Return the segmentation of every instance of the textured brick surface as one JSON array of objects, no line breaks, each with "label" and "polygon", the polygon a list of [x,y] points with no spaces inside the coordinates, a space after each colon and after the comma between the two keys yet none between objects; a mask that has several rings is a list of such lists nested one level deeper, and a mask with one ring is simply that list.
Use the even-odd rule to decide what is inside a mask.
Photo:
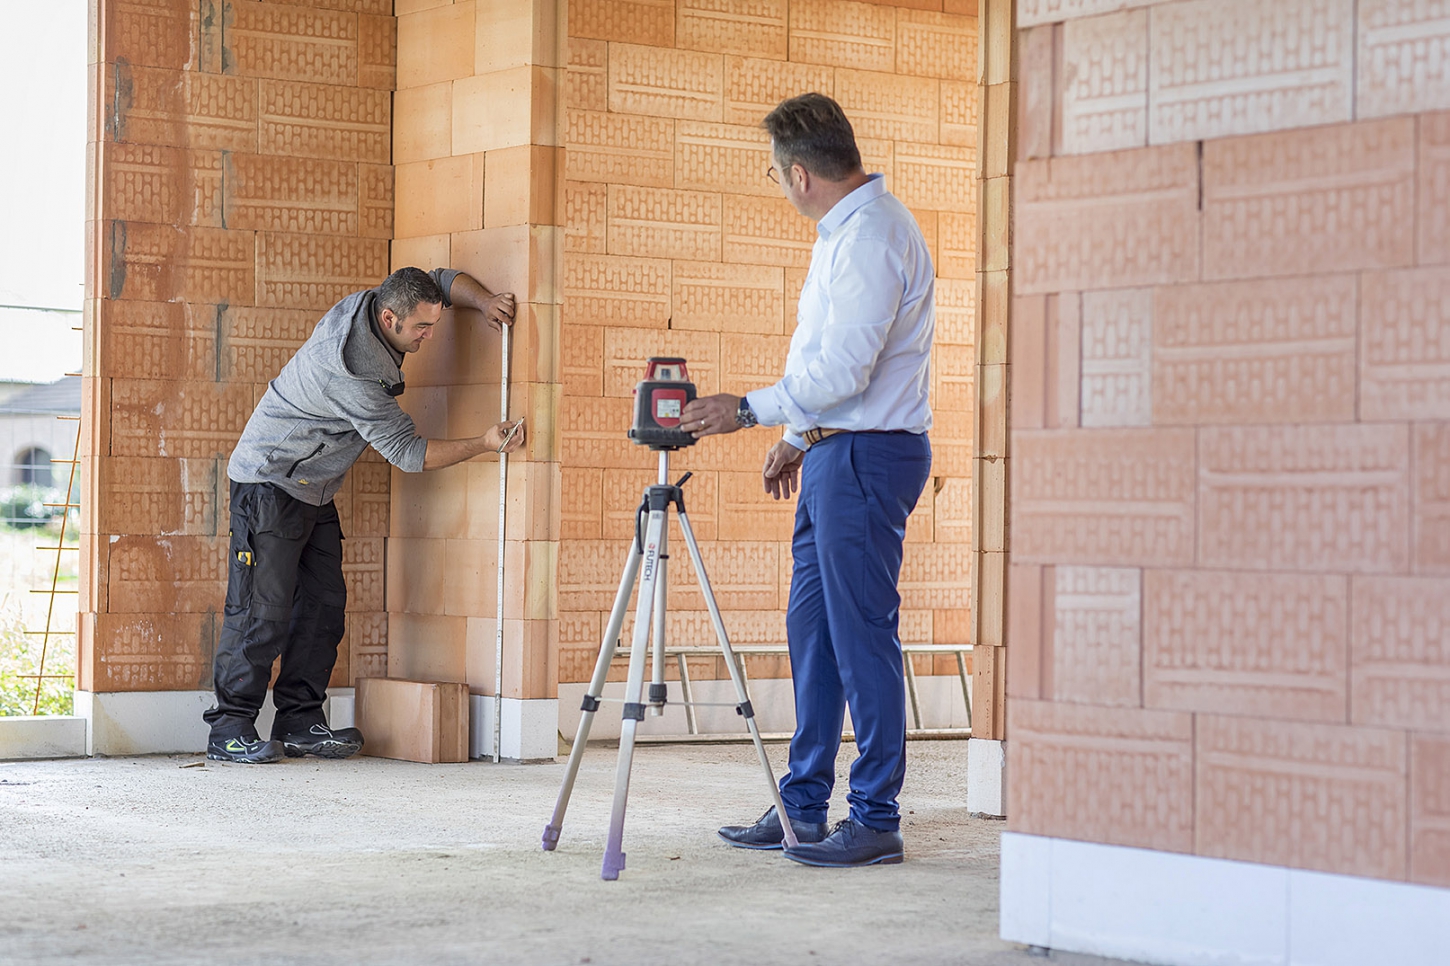
[{"label": "textured brick surface", "polygon": [[391,98],[389,92],[340,86],[264,81],[260,83],[258,145],[261,153],[306,157],[320,157],[381,164],[390,163]]},{"label": "textured brick surface", "polygon": [[720,122],[723,109],[723,58],[717,55],[701,52],[614,43],[610,49],[608,68],[608,95],[610,111]]},{"label": "textured brick surface", "polygon": [[1402,880],[1407,870],[1407,758],[1404,732],[1204,715],[1196,718],[1196,849],[1201,855]]},{"label": "textured brick surface", "polygon": [[1413,564],[1416,572],[1428,574],[1450,574],[1450,428],[1441,423],[1415,426],[1413,439],[1414,489],[1414,513],[1412,543]]},{"label": "textured brick surface", "polygon": [[1450,108],[1450,27],[1442,4],[1416,2],[1412,0],[1361,0],[1357,5],[1357,74],[1355,110],[1359,118]]},{"label": "textured brick surface", "polygon": [[1199,433],[1199,557],[1201,564],[1239,569],[1288,569],[1312,571],[1399,572],[1408,565],[1409,439],[1405,427],[1390,425],[1318,426],[1204,429]]},{"label": "textured brick surface", "polygon": [[723,119],[727,124],[758,125],[765,115],[783,99],[807,91],[817,91],[831,96],[834,92],[834,70],[828,67],[810,64],[791,63],[754,57],[726,56],[724,60],[724,84]]},{"label": "textured brick surface", "polygon": [[1116,14],[1067,21],[1062,31],[1063,77],[1061,99],[1061,143],[1063,153],[1073,154],[1141,147],[1148,143],[1148,11],[1131,10]]},{"label": "textured brick surface", "polygon": [[753,55],[784,60],[787,54],[788,32],[788,0],[750,0],[744,3],[733,0],[681,0],[677,13],[676,41],[684,49]]},{"label": "textured brick surface", "polygon": [[257,150],[259,100],[256,82],[241,78],[199,73],[194,71],[171,71],[117,63],[104,65],[104,91],[106,108],[100,117],[108,140],[189,147],[194,149]]},{"label": "textured brick surface", "polygon": [[673,45],[675,38],[675,3],[671,0],[575,0],[569,7],[568,29],[572,36],[659,46]]},{"label": "textured brick surface", "polygon": [[1213,138],[1346,121],[1353,115],[1354,71],[1354,0],[1283,0],[1265,5],[1254,0],[1191,0],[1157,5],[1151,9],[1151,45],[1150,140],[1154,143]]},{"label": "textured brick surface", "polygon": [[971,186],[976,165],[975,152],[965,148],[918,143],[898,144],[895,154],[895,173],[892,191],[904,204],[948,212],[975,213],[977,206],[975,190]]},{"label": "textured brick surface", "polygon": [[902,10],[897,12],[897,45],[895,69],[904,74],[922,75],[960,81],[974,81],[976,73],[978,38],[977,18],[950,13],[939,13],[932,10]]},{"label": "textured brick surface", "polygon": [[1352,708],[1354,722],[1427,731],[1450,732],[1450,592],[1450,580],[1426,578],[1364,577],[1354,579],[1351,651]]},{"label": "textured brick surface", "polygon": [[835,97],[846,112],[858,137],[867,138],[884,138],[931,144],[937,140],[939,112],[939,83],[933,79],[883,72],[837,69],[835,80]]},{"label": "textured brick surface", "polygon": [[1052,641],[1052,698],[1057,701],[1133,707],[1143,704],[1140,684],[1142,587],[1141,572],[1135,569],[1073,566],[1054,567],[1055,577]]},{"label": "textured brick surface", "polygon": [[566,172],[568,178],[581,181],[599,181],[623,184],[669,186],[673,184],[673,122],[667,119],[570,110],[567,114],[566,142]]},{"label": "textured brick surface", "polygon": [[1221,571],[1148,571],[1144,573],[1143,626],[1143,695],[1146,706],[1178,710],[1253,715],[1276,718],[1344,722],[1347,718],[1349,588],[1346,577],[1236,573]]},{"label": "textured brick surface", "polygon": [[228,66],[239,75],[342,85],[356,85],[358,78],[358,26],[356,17],[345,12],[303,7],[289,4],[230,0],[224,35]]},{"label": "textured brick surface", "polygon": [[1423,116],[1419,121],[1419,174],[1417,190],[1418,257],[1421,264],[1442,264],[1450,262],[1450,113]]},{"label": "textured brick surface", "polygon": [[565,320],[663,328],[670,312],[671,266],[667,260],[574,254],[566,259],[563,286],[563,310]]},{"label": "textured brick surface", "polygon": [[105,644],[96,650],[93,687],[97,691],[142,691],[208,689],[212,687],[211,655],[220,629],[220,619],[213,613],[174,613],[159,608],[153,613],[97,615],[96,640]]},{"label": "textured brick surface", "polygon": [[1008,785],[1007,817],[1012,831],[1188,853],[1194,846],[1193,718],[1189,714],[1050,703],[1018,698],[1008,704],[1009,732],[1014,743],[1013,780]]},{"label": "textured brick surface", "polygon": [[1367,420],[1450,418],[1450,279],[1443,267],[1412,270],[1363,273],[1360,282],[1361,347],[1360,418]]},{"label": "textured brick surface", "polygon": [[889,7],[841,0],[792,0],[790,12],[790,59],[794,61],[873,70],[893,71],[895,64],[896,30],[896,11]]},{"label": "textured brick surface", "polygon": [[1152,422],[1153,396],[1152,365],[1152,332],[1153,292],[1147,288],[1084,293],[1082,303],[1081,360],[1081,425],[1085,427],[1127,426],[1146,426]]},{"label": "textured brick surface", "polygon": [[1411,881],[1441,887],[1450,886],[1450,740],[1440,736],[1413,735],[1410,740],[1410,860],[1409,877]]},{"label": "textured brick surface", "polygon": [[1015,465],[1010,503],[1014,557],[1021,562],[1040,562],[1173,566],[1194,562],[1194,433],[1181,430],[1105,430],[1090,432],[1052,431],[1019,432],[1013,436]]},{"label": "textured brick surface", "polygon": [[765,175],[772,163],[769,147],[769,136],[758,125],[748,126],[682,121],[678,124],[675,142],[675,185],[682,188],[756,194],[775,198],[781,189]]},{"label": "textured brick surface", "polygon": [[1194,280],[1198,271],[1198,215],[1197,158],[1191,145],[1019,163],[1016,169],[1015,229],[1016,289],[1021,294],[1132,286]]},{"label": "textured brick surface", "polygon": [[1118,11],[1123,9],[1153,5],[1158,0],[1016,0],[1016,22],[1019,27],[1056,22]]},{"label": "textured brick surface", "polygon": [[792,268],[807,268],[817,233],[810,220],[800,215],[783,198],[759,198],[727,194],[722,201],[722,248],[724,261],[758,264],[777,264]]},{"label": "textured brick surface", "polygon": [[1243,278],[1409,265],[1414,258],[1414,239],[1404,227],[1413,223],[1415,202],[1415,125],[1411,119],[1395,119],[1207,142],[1203,149],[1204,278]]},{"label": "textured brick surface", "polygon": [[1337,275],[1262,281],[1164,287],[1154,292],[1152,361],[1153,421],[1162,424],[1255,423],[1264,422],[1345,421],[1355,417],[1355,380],[1356,284],[1353,276]]}]

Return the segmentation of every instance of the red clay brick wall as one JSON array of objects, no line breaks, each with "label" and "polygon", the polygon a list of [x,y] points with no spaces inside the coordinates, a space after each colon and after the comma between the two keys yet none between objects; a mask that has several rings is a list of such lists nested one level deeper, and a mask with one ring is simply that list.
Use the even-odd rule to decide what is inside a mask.
[{"label": "red clay brick wall", "polygon": [[[975,0],[926,0],[876,4],[821,0],[570,0],[564,103],[564,248],[560,336],[562,508],[558,579],[560,681],[588,681],[622,567],[642,489],[656,479],[656,455],[627,441],[632,391],[650,355],[683,355],[701,394],[740,393],[775,382],[783,368],[815,230],[764,176],[771,159],[760,120],[782,98],[814,89],[838,98],[853,121],[868,171],[886,173],[888,187],[912,209],[925,232],[937,269],[937,345],[934,357],[934,480],[911,519],[902,582],[902,636],[905,641],[966,643],[971,639],[970,586],[974,310],[977,26]],[[673,457],[672,476],[694,471],[686,492],[689,514],[733,643],[784,643],[794,502],[775,503],[763,491],[758,468],[778,429],[759,429],[710,439]],[[672,643],[714,645],[707,614],[675,527],[669,636]],[[749,669],[756,677],[786,674],[786,662],[771,660]],[[707,658],[693,673],[709,677],[724,670]],[[956,672],[949,656],[941,671]]]},{"label": "red clay brick wall", "polygon": [[1186,2],[1018,0],[1019,144],[1015,188],[1009,676],[1010,822],[1017,831],[1450,886],[1450,450],[1450,114],[1423,113],[1450,107],[1445,26],[1410,0],[1193,0]]},{"label": "red clay brick wall", "polygon": [[[93,22],[88,273],[84,405],[80,688],[101,691],[208,688],[225,587],[228,455],[261,393],[326,308],[350,291],[375,284],[387,273],[393,186],[389,147],[395,43],[391,1],[97,0]],[[386,669],[387,637],[383,595],[383,548],[388,529],[388,468],[374,454],[355,468],[337,502],[343,519],[350,618],[333,684]]]},{"label": "red clay brick wall", "polygon": [[[556,0],[398,0],[398,78],[392,139],[397,185],[392,266],[449,266],[466,270],[494,292],[513,291],[520,307],[512,331],[510,415],[528,417],[529,444],[509,461],[503,685],[505,698],[553,698],[556,688],[555,561],[558,549],[558,478],[554,421],[558,401],[555,267],[560,234],[556,223],[556,105],[561,41]],[[418,475],[393,471],[387,590],[390,676],[466,682],[474,693],[495,693],[499,484],[498,464],[491,458]],[[399,400],[428,437],[475,436],[500,419],[500,338],[473,311],[447,311],[435,337],[405,363],[407,391]]]}]

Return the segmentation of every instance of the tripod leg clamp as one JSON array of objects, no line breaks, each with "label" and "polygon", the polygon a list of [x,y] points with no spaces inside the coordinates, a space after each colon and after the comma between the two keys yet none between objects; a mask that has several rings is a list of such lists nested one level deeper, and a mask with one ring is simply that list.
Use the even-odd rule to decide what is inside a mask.
[{"label": "tripod leg clamp", "polygon": [[736,708],[737,714],[749,719],[754,718],[752,705],[749,699],[740,703]]},{"label": "tripod leg clamp", "polygon": [[598,710],[601,704],[599,698],[586,694],[583,698],[581,704],[581,710],[587,712],[594,712]]},{"label": "tripod leg clamp", "polygon": [[649,703],[664,705],[667,701],[668,686],[664,684],[649,684],[648,694]]},{"label": "tripod leg clamp", "polygon": [[626,702],[623,707],[623,718],[639,721],[644,720],[646,705],[641,703]]}]

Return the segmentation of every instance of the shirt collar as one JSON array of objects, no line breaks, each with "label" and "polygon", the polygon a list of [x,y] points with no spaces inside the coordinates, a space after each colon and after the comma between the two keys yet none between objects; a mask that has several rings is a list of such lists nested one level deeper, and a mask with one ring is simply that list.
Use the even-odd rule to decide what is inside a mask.
[{"label": "shirt collar", "polygon": [[884,175],[879,172],[868,176],[867,182],[854,190],[837,202],[818,223],[818,232],[822,237],[827,238],[850,218],[859,208],[885,194]]},{"label": "shirt collar", "polygon": [[369,326],[373,336],[385,350],[396,366],[400,369],[405,357],[390,345],[383,335],[381,329],[381,321],[378,314],[377,300],[375,296],[368,304],[368,312]]}]

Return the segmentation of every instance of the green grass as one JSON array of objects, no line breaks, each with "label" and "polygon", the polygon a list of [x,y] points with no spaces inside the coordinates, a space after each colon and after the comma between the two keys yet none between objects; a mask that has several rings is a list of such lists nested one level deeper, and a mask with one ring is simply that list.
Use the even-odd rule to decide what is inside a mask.
[{"label": "green grass", "polygon": [[[0,715],[64,715],[73,713],[74,674],[76,667],[75,636],[77,599],[73,593],[55,597],[48,642],[40,635],[25,632],[45,629],[49,596],[30,591],[50,588],[57,557],[56,552],[37,550],[38,546],[54,547],[60,535],[56,525],[18,530],[0,527]],[[78,553],[69,550],[61,552],[57,589],[74,590],[77,586]],[[44,649],[44,674],[65,676],[40,680],[28,676],[39,673]],[[67,532],[65,544],[74,546],[75,536]],[[37,684],[40,692],[37,707]]]}]

